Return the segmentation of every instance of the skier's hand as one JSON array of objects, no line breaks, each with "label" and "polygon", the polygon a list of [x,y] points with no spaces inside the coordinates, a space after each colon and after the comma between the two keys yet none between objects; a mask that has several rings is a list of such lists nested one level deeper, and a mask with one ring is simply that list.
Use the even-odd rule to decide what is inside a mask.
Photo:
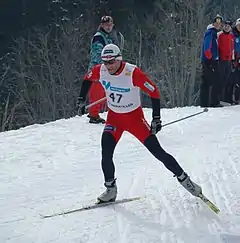
[{"label": "skier's hand", "polygon": [[81,116],[85,114],[86,112],[85,105],[85,101],[81,98],[83,97],[79,97],[77,103],[77,111],[79,116]]},{"label": "skier's hand", "polygon": [[160,117],[154,117],[151,123],[151,132],[152,134],[156,134],[161,130],[162,126]]}]

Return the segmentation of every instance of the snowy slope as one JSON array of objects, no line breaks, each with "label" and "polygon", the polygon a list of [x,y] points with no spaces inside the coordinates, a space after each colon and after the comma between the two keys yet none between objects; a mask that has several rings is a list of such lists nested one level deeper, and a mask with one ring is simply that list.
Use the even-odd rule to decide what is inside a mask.
[{"label": "snowy slope", "polygon": [[[175,156],[192,178],[202,186],[204,192],[221,210],[219,215],[214,214],[200,201],[183,189],[169,171],[148,152],[135,138],[128,134],[124,134],[117,147],[115,156],[116,174],[119,191],[118,199],[133,196],[147,196],[142,200],[74,214],[47,219],[41,219],[39,214],[47,214],[79,207],[95,201],[96,197],[104,190],[102,173],[100,167],[100,139],[103,125],[89,124],[86,117],[78,117],[54,122],[43,125],[35,125],[14,131],[0,133],[0,243],[53,243],[156,243],[240,243],[240,106],[230,107],[210,109],[208,113],[165,127],[158,135],[159,140],[164,148]],[[202,110],[197,107],[184,107],[186,108],[162,109],[163,124]],[[151,110],[145,109],[145,115],[150,122]]]}]

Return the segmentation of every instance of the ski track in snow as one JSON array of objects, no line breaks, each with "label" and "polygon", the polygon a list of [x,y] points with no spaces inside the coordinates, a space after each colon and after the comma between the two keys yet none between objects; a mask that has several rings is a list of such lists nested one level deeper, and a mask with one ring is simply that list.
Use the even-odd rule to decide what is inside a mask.
[{"label": "ski track in snow", "polygon": [[[218,206],[221,211],[219,215],[214,214],[207,206],[183,189],[169,171],[159,162],[134,138],[125,132],[118,145],[114,157],[116,169],[116,174],[119,193],[118,198],[142,196],[141,200],[120,205],[115,205],[99,209],[46,219],[41,219],[39,214],[48,214],[65,210],[77,208],[95,201],[96,197],[104,190],[102,173],[100,167],[100,142],[103,126],[88,124],[87,117],[65,119],[43,125],[35,125],[14,131],[0,133],[0,182],[0,242],[19,243],[54,243],[108,243],[112,242],[123,243],[240,243],[240,129],[240,106],[231,107],[210,109],[208,113],[204,113],[196,117],[165,127],[158,135],[161,144],[167,151],[173,154],[192,179],[202,186],[204,194]],[[171,121],[199,111],[200,107],[186,107],[162,110],[163,123]],[[145,109],[146,118],[150,121],[151,117],[151,110]]]}]

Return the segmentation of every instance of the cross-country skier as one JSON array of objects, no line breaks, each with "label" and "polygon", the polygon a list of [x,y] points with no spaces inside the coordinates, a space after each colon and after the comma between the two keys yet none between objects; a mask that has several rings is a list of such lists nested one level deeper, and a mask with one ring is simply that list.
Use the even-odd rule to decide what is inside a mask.
[{"label": "cross-country skier", "polygon": [[[102,149],[102,169],[104,176],[106,190],[97,198],[100,203],[115,201],[117,196],[117,188],[115,176],[115,169],[113,161],[113,156],[114,150],[118,142],[124,131],[127,131],[133,135],[159,160],[176,176],[181,185],[190,192],[193,196],[199,196],[202,191],[201,187],[195,183],[191,181],[189,176],[183,170],[174,157],[166,152],[161,146],[155,134],[161,130],[160,101],[160,96],[158,88],[156,86],[141,69],[134,65],[127,62],[122,61],[122,56],[119,48],[113,44],[108,44],[103,49],[101,55],[103,63],[95,66],[84,76],[84,80],[82,85],[78,102],[78,113],[80,116],[85,114],[85,102],[86,96],[93,82],[100,82],[106,93],[108,107],[109,109],[105,126],[102,135],[101,143]],[[152,118],[151,125],[145,120],[140,99],[140,89],[150,95],[152,103]]]}]

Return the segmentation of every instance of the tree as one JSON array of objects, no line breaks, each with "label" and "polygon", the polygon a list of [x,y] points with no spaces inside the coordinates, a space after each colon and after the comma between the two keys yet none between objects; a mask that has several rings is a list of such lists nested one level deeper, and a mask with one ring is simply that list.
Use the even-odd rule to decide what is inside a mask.
[{"label": "tree", "polygon": [[143,33],[142,48],[142,62],[144,67],[153,78],[158,81],[162,94],[163,106],[170,107],[192,105],[197,104],[199,83],[197,77],[197,70],[200,66],[200,50],[203,32],[203,30],[207,24],[204,20],[206,16],[204,15],[206,6],[204,0],[196,0],[194,1],[176,1],[170,4],[169,2],[156,3],[154,13],[146,17],[147,28],[141,33]]},{"label": "tree", "polygon": [[15,120],[21,120],[22,125],[26,124],[41,123],[54,120],[65,117],[73,116],[76,102],[76,97],[79,91],[79,87],[78,80],[80,80],[82,74],[86,72],[86,65],[88,62],[88,48],[86,48],[86,43],[89,39],[88,27],[85,22],[84,24],[79,20],[73,23],[68,23],[59,29],[48,28],[44,31],[36,30],[29,32],[28,39],[22,38],[18,38],[12,52],[15,60],[9,69],[10,74],[13,78],[17,87],[15,96],[18,97],[17,103],[21,104],[15,114]]},{"label": "tree", "polygon": [[[131,0],[123,0],[118,2],[103,0],[41,0],[25,0],[19,1],[13,6],[15,0],[2,0],[1,7],[0,36],[3,40],[1,46],[5,52],[0,59],[0,113],[1,131],[12,129],[35,123],[41,123],[75,115],[75,104],[81,82],[82,75],[86,72],[89,60],[89,49],[92,36],[96,30],[101,16],[108,13],[113,16],[117,29],[125,36],[125,42],[123,54],[125,60],[136,64],[142,68],[152,79],[156,81],[161,91],[161,102],[163,107],[170,107],[192,105],[198,105],[199,88],[201,71],[200,52],[203,35],[207,26],[216,15],[220,13],[226,18],[230,17],[234,20],[240,17],[238,13],[240,3],[236,0],[193,0],[155,1]],[[149,98],[143,94],[143,105],[147,106],[151,103]],[[7,41],[10,36],[14,36],[14,45]],[[10,21],[13,10],[16,22]],[[3,23],[9,23],[6,27]]]}]

